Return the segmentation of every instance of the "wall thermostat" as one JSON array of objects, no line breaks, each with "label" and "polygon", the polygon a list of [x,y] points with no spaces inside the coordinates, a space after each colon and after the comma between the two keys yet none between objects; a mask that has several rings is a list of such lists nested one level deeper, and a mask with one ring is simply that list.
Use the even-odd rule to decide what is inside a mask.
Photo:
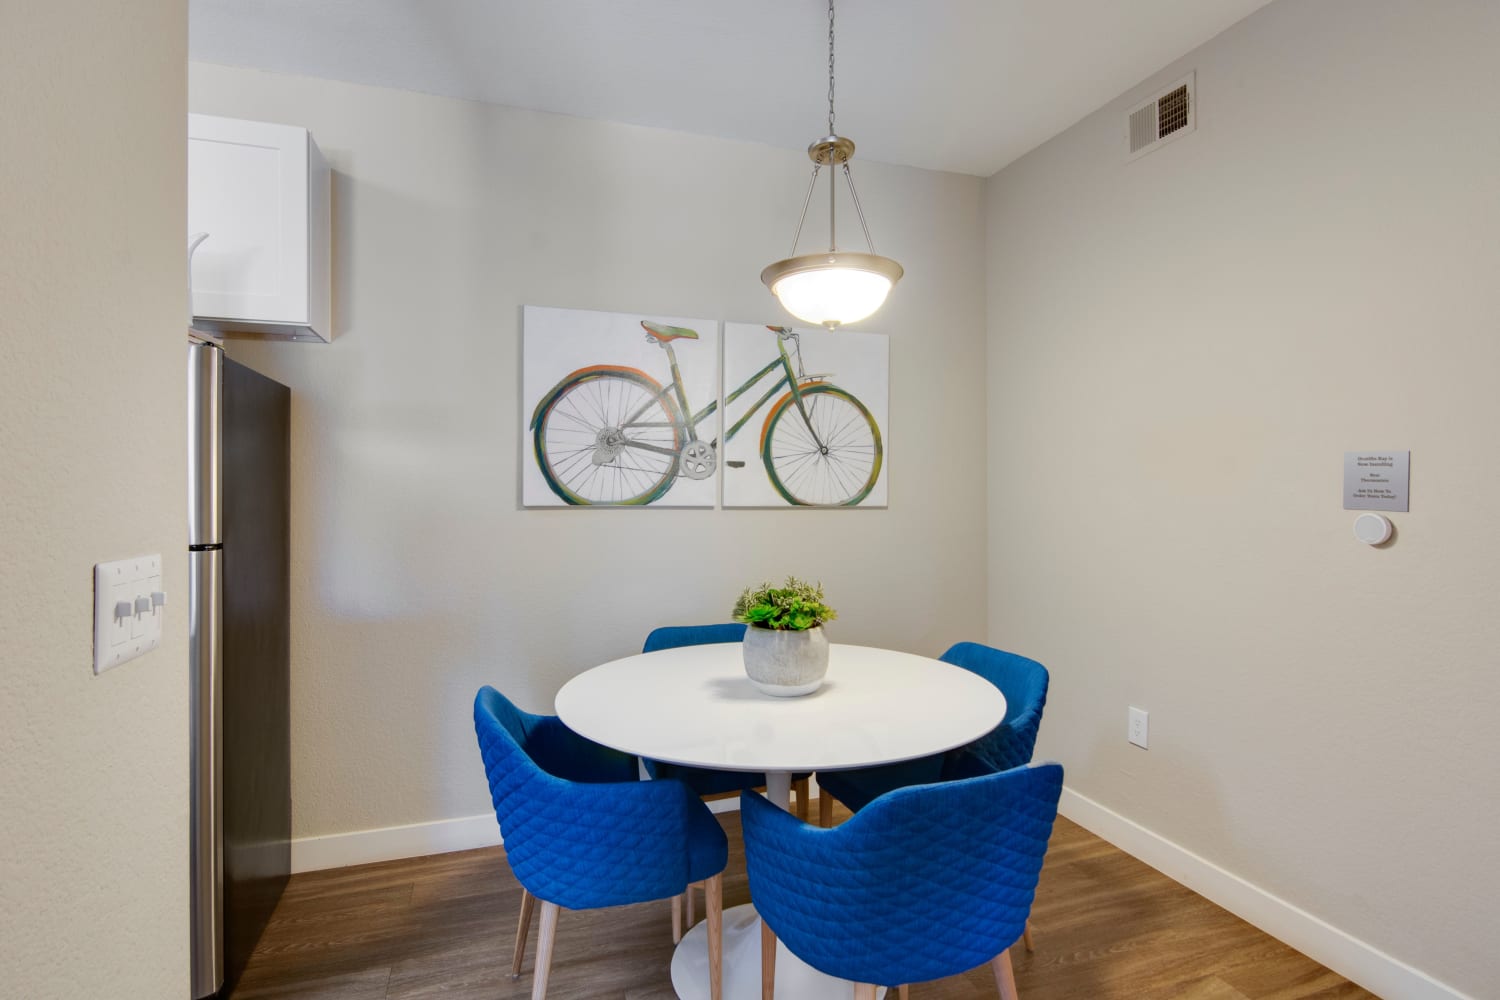
[{"label": "wall thermostat", "polygon": [[1354,520],[1354,534],[1359,541],[1371,545],[1379,545],[1387,541],[1391,537],[1393,530],[1392,522],[1383,515],[1371,513],[1363,513]]}]

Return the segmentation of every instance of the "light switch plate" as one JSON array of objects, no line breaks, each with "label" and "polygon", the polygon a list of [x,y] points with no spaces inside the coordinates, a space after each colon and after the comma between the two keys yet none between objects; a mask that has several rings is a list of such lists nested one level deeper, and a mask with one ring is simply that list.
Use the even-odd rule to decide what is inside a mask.
[{"label": "light switch plate", "polygon": [[[158,648],[161,642],[165,612],[160,553],[95,565],[94,673],[98,674]],[[136,612],[136,601],[143,597],[149,606],[148,610]],[[129,613],[122,616],[116,613],[121,602],[129,606]]]}]

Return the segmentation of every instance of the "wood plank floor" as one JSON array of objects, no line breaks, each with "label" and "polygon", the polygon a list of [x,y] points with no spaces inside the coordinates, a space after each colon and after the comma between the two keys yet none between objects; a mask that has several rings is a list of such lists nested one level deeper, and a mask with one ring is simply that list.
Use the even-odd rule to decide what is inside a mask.
[{"label": "wood plank floor", "polygon": [[[512,982],[507,973],[521,895],[500,847],[299,875],[292,879],[233,996],[237,1000],[417,1000],[523,1000],[529,996],[535,926],[522,979]],[[1327,1000],[1373,996],[1069,822],[1058,818],[1032,914],[1038,950],[1029,956],[1019,946],[1012,952],[1022,1000]],[[670,906],[661,902],[601,911],[562,913],[548,1000],[670,1000]],[[913,999],[995,998],[998,994],[987,968],[911,988]],[[732,845],[724,890],[726,907],[749,901],[737,813],[721,815]]]}]

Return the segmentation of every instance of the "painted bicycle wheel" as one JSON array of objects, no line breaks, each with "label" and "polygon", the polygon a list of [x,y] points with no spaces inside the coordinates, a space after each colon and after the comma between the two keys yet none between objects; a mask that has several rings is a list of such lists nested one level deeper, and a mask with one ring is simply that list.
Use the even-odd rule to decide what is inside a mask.
[{"label": "painted bicycle wheel", "polygon": [[856,506],[868,496],[879,476],[884,452],[880,431],[868,409],[848,392],[823,382],[801,386],[802,409],[791,392],[781,398],[768,415],[762,434],[761,453],[768,476],[776,491],[791,504],[806,506]]},{"label": "painted bicycle wheel", "polygon": [[550,489],[567,503],[579,505],[647,505],[662,496],[675,481],[685,425],[677,405],[661,385],[645,373],[629,368],[603,366],[575,371],[556,386],[538,406],[532,421],[536,461]]}]

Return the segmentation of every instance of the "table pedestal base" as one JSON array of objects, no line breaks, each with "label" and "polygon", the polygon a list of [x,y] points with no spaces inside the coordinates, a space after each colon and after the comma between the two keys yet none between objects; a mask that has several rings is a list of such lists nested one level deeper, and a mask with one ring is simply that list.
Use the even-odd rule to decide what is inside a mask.
[{"label": "table pedestal base", "polygon": [[[751,903],[725,910],[723,924],[723,1000],[761,1000],[760,919]],[[827,976],[807,965],[791,953],[783,943],[778,941],[775,987],[776,1000],[837,1000],[852,996],[852,984]],[[671,967],[672,984],[680,1000],[710,1000],[706,920],[701,920],[685,936],[674,952]],[[881,987],[876,996],[884,996],[885,990]]]}]

